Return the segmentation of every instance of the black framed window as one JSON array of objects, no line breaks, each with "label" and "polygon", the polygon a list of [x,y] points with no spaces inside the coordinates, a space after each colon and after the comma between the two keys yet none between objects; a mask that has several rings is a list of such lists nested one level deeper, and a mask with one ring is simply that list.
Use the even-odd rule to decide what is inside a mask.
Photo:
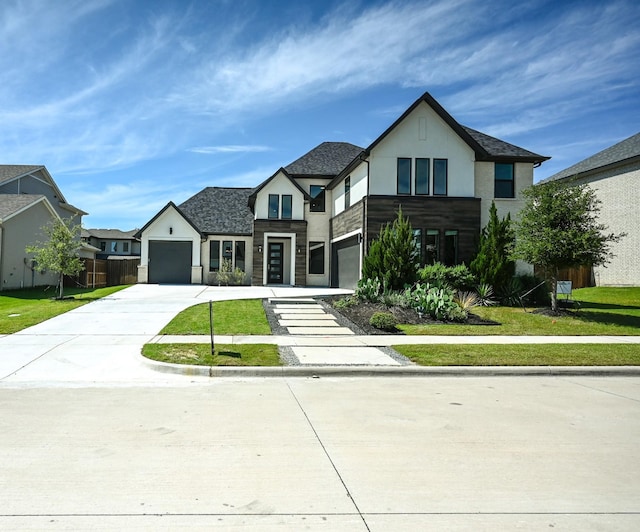
[{"label": "black framed window", "polygon": [[310,211],[313,212],[325,212],[325,187],[321,185],[310,185],[310,194],[311,198]]},{"label": "black framed window", "polygon": [[279,195],[273,194],[269,194],[268,215],[268,219],[279,219]]},{"label": "black framed window", "polygon": [[452,266],[457,264],[458,260],[458,230],[445,230],[444,253],[445,253],[444,260],[444,264],[448,266]]},{"label": "black framed window", "polygon": [[416,158],[415,163],[415,195],[429,195],[430,166],[430,158]]},{"label": "black framed window", "polygon": [[397,158],[397,195],[411,195],[411,158]]},{"label": "black framed window", "polygon": [[433,264],[439,261],[439,231],[435,229],[427,229],[425,233],[424,244],[424,258],[425,264]]},{"label": "black framed window", "polygon": [[101,241],[100,244],[100,248],[102,252],[106,251],[106,243],[105,241]]},{"label": "black framed window", "polygon": [[441,195],[446,196],[448,192],[448,159],[434,159],[433,166],[433,174],[434,172],[433,181],[434,195]]},{"label": "black framed window", "polygon": [[128,253],[129,251],[129,243],[127,242],[123,242],[123,252]]},{"label": "black framed window", "polygon": [[223,245],[222,250],[223,259],[231,262],[232,264],[233,254],[233,242],[231,241],[223,241]]},{"label": "black framed window", "polygon": [[420,264],[423,264],[423,254],[422,249],[423,251],[422,238],[422,229],[413,229],[413,241],[415,249],[416,254],[418,258]]},{"label": "black framed window", "polygon": [[235,246],[235,267],[245,271],[245,241],[236,241]]},{"label": "black framed window", "polygon": [[350,187],[351,189],[350,182],[350,176],[349,176],[345,178],[345,209],[349,208],[350,206]]},{"label": "black framed window", "polygon": [[282,195],[282,219],[292,219],[292,195]]},{"label": "black framed window", "polygon": [[514,167],[513,163],[495,163],[494,198],[515,198],[515,190]]},{"label": "black framed window", "polygon": [[309,274],[324,274],[325,254],[325,246],[324,242],[309,242]]},{"label": "black framed window", "polygon": [[212,240],[210,243],[209,271],[215,272],[219,271],[220,265],[220,241]]}]

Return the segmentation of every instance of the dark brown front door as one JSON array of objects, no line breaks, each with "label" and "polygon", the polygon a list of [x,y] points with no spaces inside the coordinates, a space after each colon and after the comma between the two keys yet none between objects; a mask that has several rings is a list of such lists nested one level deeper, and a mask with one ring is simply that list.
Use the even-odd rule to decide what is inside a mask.
[{"label": "dark brown front door", "polygon": [[268,243],[268,262],[267,267],[268,271],[267,280],[267,284],[283,284],[283,253],[284,245],[281,243]]}]

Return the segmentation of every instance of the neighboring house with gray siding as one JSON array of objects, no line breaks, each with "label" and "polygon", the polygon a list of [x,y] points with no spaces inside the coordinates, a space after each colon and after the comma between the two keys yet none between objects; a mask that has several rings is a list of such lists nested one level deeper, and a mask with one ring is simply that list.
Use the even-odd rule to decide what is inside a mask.
[{"label": "neighboring house with gray siding", "polygon": [[116,259],[134,257],[139,259],[141,250],[140,241],[135,236],[138,230],[124,231],[116,229],[82,229],[81,237],[83,241],[97,248],[96,258],[101,259]]},{"label": "neighboring house with gray siding", "polygon": [[248,280],[257,285],[290,285],[354,287],[360,277],[362,261],[372,240],[378,235],[381,225],[394,220],[400,207],[410,219],[423,264],[439,261],[449,264],[468,263],[473,256],[481,228],[488,222],[490,203],[495,200],[499,216],[515,216],[523,206],[522,190],[533,183],[533,168],[548,158],[461,125],[426,92],[408,108],[390,127],[365,148],[343,142],[324,142],[287,166],[281,168],[254,189],[206,188],[179,206],[170,203],[138,233],[142,243],[139,282],[211,282],[223,258],[230,258],[236,267],[239,256]]},{"label": "neighboring house with gray siding", "polygon": [[608,232],[627,234],[620,242],[612,245],[613,258],[609,265],[594,267],[593,271],[594,281],[597,286],[640,286],[640,217],[638,210],[640,203],[640,132],[575,164],[543,181],[562,181],[568,184],[585,184],[594,190],[597,197],[601,202],[599,217],[599,221],[608,227]]}]

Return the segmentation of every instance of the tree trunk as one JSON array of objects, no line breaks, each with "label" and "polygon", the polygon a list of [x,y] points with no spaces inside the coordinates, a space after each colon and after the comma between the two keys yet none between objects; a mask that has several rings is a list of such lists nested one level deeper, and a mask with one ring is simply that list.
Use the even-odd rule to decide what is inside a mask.
[{"label": "tree trunk", "polygon": [[557,288],[558,273],[558,269],[555,267],[551,275],[552,290],[551,291],[551,306],[552,312],[557,313],[558,311]]},{"label": "tree trunk", "polygon": [[64,274],[62,273],[60,273],[59,282],[59,292],[58,299],[62,300],[63,299],[64,279]]}]

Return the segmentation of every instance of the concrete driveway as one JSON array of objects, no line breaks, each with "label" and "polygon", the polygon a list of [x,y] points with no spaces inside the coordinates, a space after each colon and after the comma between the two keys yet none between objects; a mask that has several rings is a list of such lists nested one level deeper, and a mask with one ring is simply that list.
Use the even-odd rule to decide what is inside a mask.
[{"label": "concrete driveway", "polygon": [[283,287],[215,287],[199,285],[164,285],[138,284],[14,334],[0,337],[0,383],[20,383],[37,382],[41,384],[61,382],[79,383],[159,383],[184,381],[184,376],[160,374],[143,365],[139,358],[140,349],[181,311],[193,305],[209,301],[278,297],[310,296],[332,293],[345,293],[345,290]]}]

